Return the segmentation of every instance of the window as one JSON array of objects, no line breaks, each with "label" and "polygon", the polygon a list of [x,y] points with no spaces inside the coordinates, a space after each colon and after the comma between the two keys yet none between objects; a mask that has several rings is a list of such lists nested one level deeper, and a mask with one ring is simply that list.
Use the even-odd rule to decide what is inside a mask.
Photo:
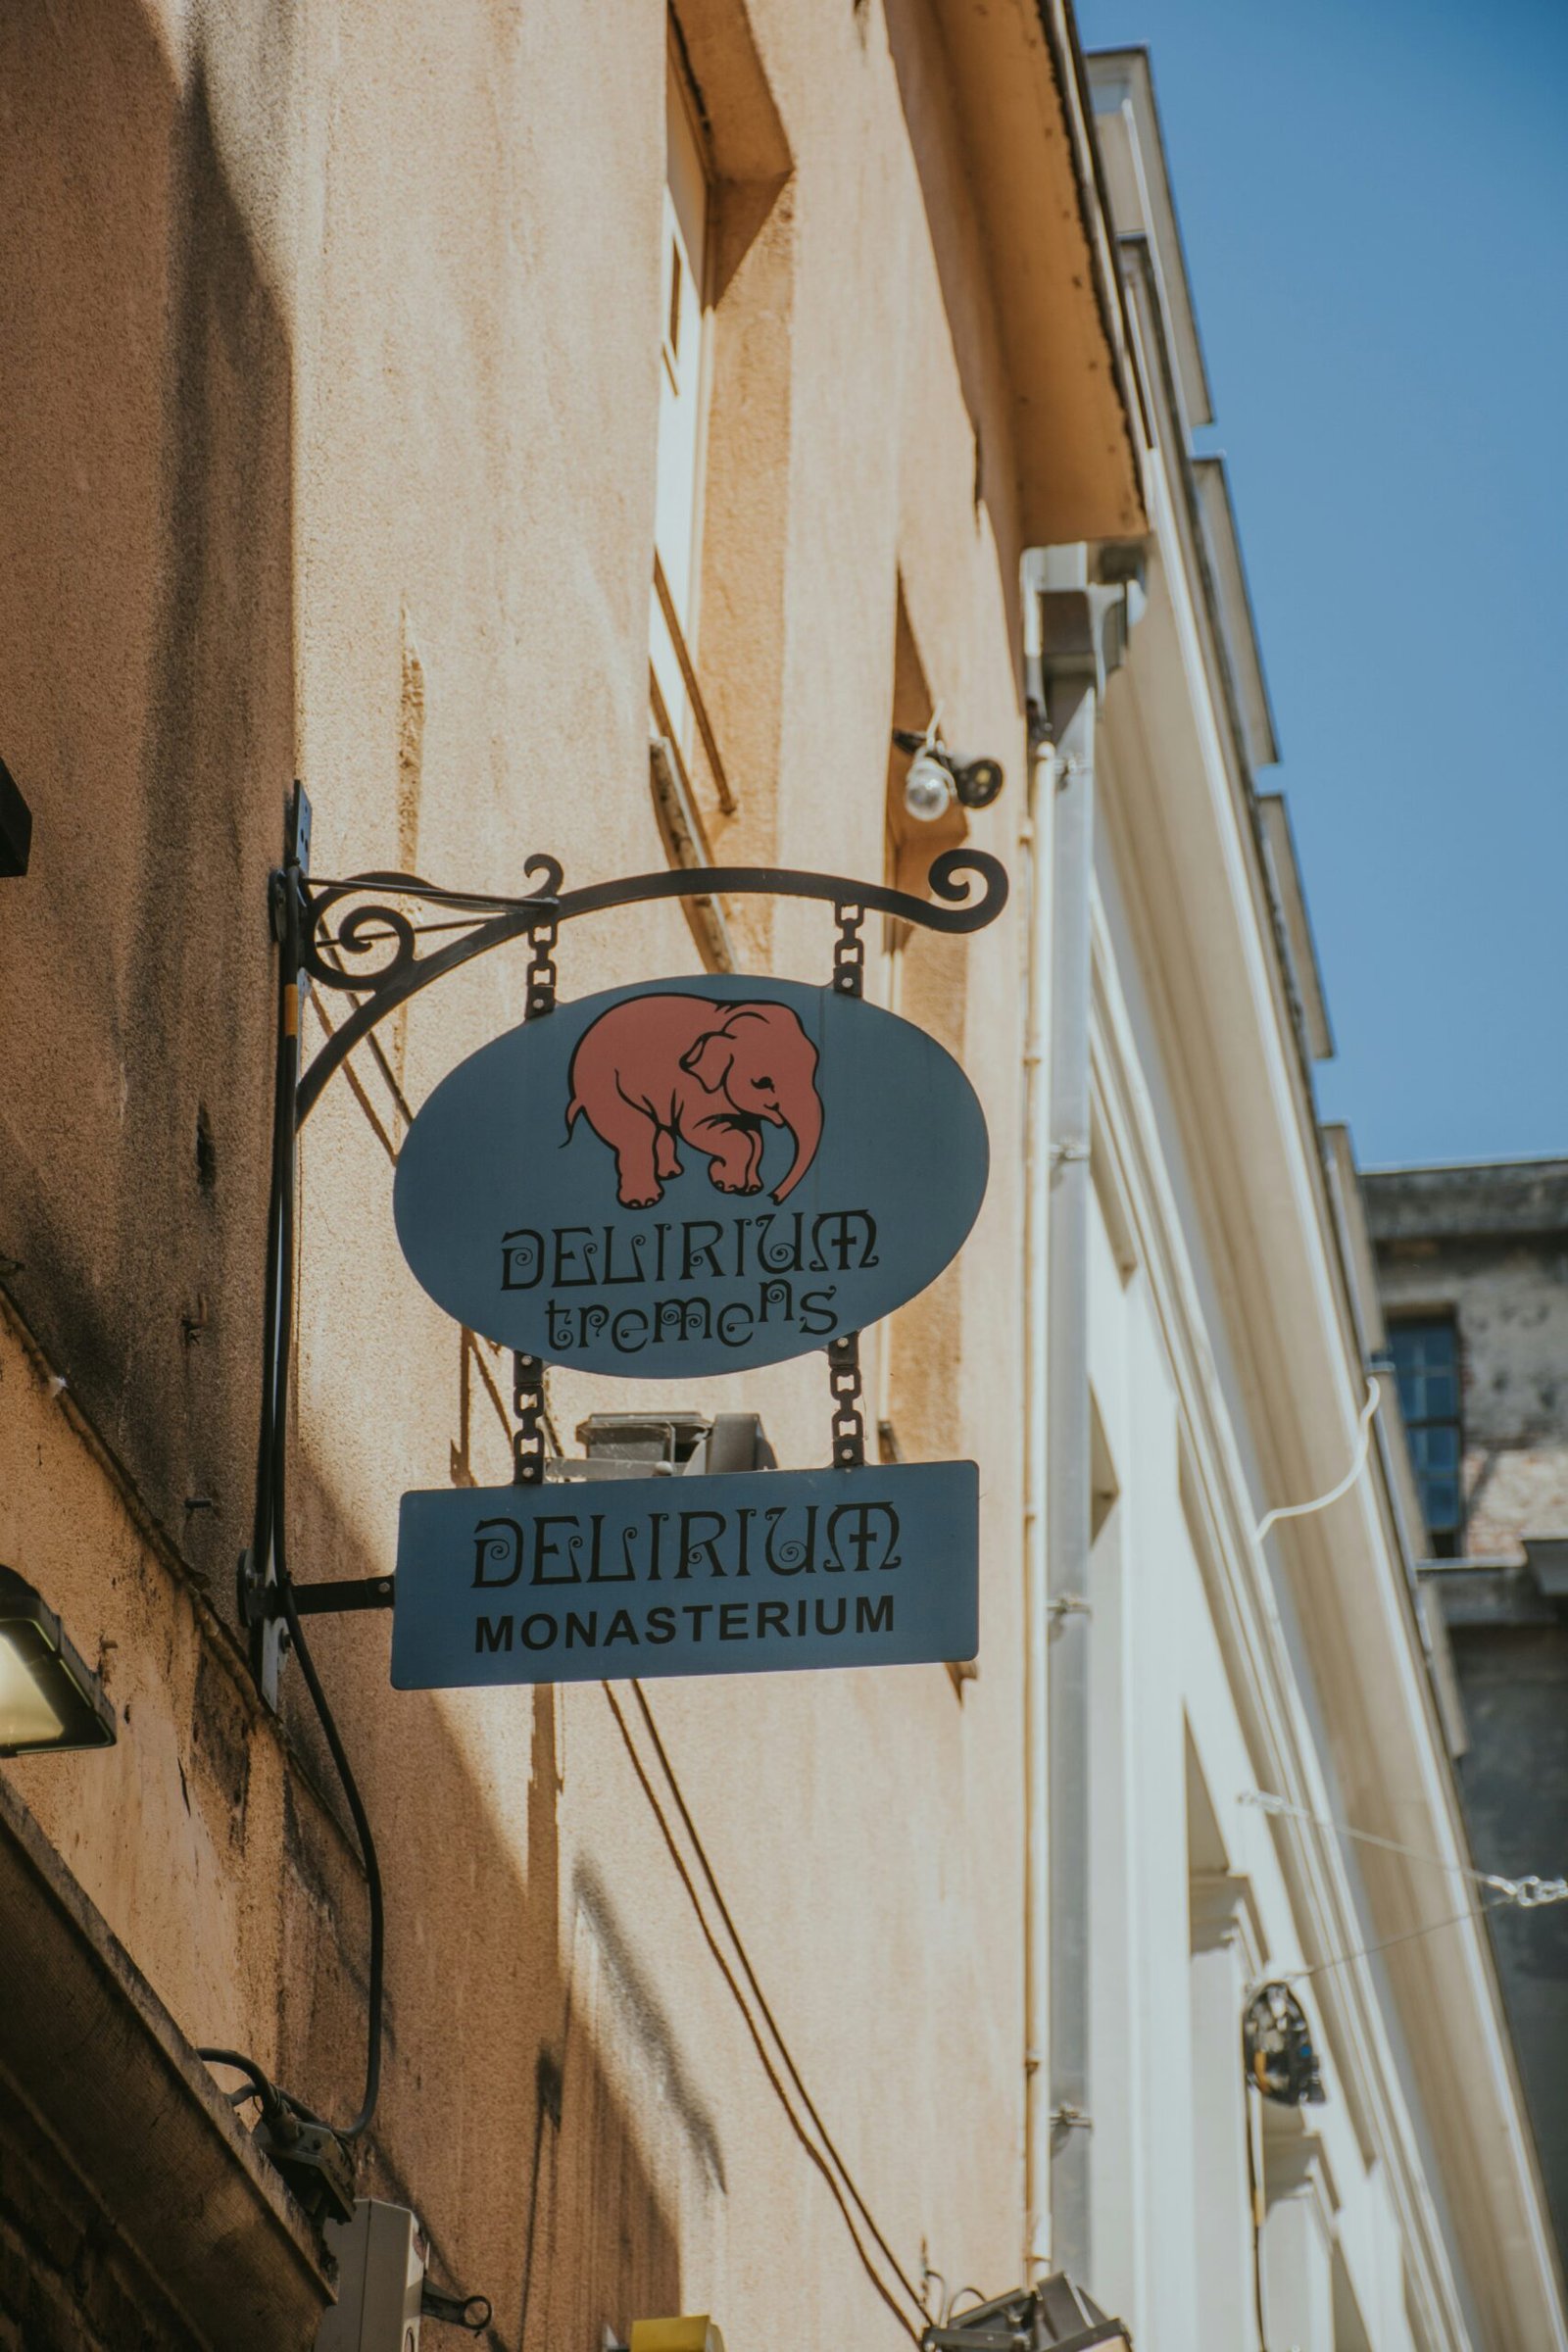
[{"label": "window", "polygon": [[1400,1402],[1425,1516],[1436,1557],[1456,1557],[1461,1553],[1463,1533],[1462,1438],[1457,1329],[1452,1319],[1445,1316],[1392,1323],[1390,1333]]},{"label": "window", "polygon": [[[658,403],[649,629],[651,803],[666,857],[681,867],[776,862],[775,786],[783,729],[783,581],[788,519],[795,230],[792,157],[751,26],[747,0],[680,0],[669,16],[664,86],[646,93],[655,108],[662,95],[665,129],[661,240],[646,247],[644,348]],[[742,958],[765,961],[772,913],[765,900],[681,900],[680,904],[707,969],[734,970]]]},{"label": "window", "polygon": [[[650,608],[650,779],[660,830],[673,864],[710,865],[712,858],[699,782],[706,782],[708,807],[733,813],[734,800],[697,676],[695,662],[710,341],[709,248],[713,202],[704,140],[684,69],[672,43],[666,59],[666,152],[659,331],[661,353],[653,590]],[[736,957],[722,902],[706,898],[682,903],[707,969],[735,969]],[[700,739],[704,760],[694,757]]]},{"label": "window", "polygon": [[679,61],[671,51],[666,64],[666,154],[661,315],[661,364],[655,539],[656,576],[651,612],[651,655],[659,730],[672,742],[683,760],[689,760],[694,713],[688,684],[696,627],[708,309],[706,299],[710,190],[702,138]]}]

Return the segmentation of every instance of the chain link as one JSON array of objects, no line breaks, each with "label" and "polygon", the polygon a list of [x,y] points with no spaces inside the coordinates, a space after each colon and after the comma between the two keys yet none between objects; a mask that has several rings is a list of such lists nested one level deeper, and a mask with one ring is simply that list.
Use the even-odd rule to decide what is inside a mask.
[{"label": "chain link", "polygon": [[[544,1361],[537,1356],[516,1352],[514,1356],[514,1407],[517,1423],[513,1434],[514,1485],[535,1486],[543,1484],[546,1455],[546,1436],[544,1426]],[[527,934],[532,951],[526,976],[525,1017],[531,1019],[555,1012],[557,976],[554,958],[559,925],[555,917],[545,917],[530,926]]]},{"label": "chain link", "polygon": [[833,1398],[832,1456],[835,1468],[861,1468],[865,1462],[865,1433],[863,1417],[858,1333],[847,1333],[830,1342],[828,1349],[830,1391]]},{"label": "chain link", "polygon": [[514,1485],[534,1486],[543,1484],[546,1455],[546,1435],[543,1422],[545,1364],[539,1357],[518,1352],[514,1354],[514,1409],[518,1421],[513,1434]]},{"label": "chain link", "polygon": [[[828,1344],[829,1381],[833,1404],[831,1435],[833,1465],[842,1468],[863,1468],[865,1460],[865,1435],[858,1351],[858,1333],[842,1334]],[[835,994],[859,999],[863,991],[865,950],[861,932],[867,909],[853,901],[835,902],[836,931],[832,986]]]},{"label": "chain link", "polygon": [[[538,1354],[513,1354],[513,1411],[517,1414],[517,1428],[513,1429],[513,1487],[542,1487],[546,1479],[546,1367]],[[525,1021],[536,1021],[555,1009],[555,914],[529,924],[529,994],[524,1011]]]},{"label": "chain link", "polygon": [[865,907],[851,902],[839,901],[835,905],[838,933],[835,945],[832,986],[836,994],[859,999],[863,992],[865,951],[860,932],[865,919]]},{"label": "chain link", "polygon": [[525,1017],[532,1018],[550,1014],[555,1010],[557,975],[554,957],[557,941],[558,925],[556,918],[550,916],[530,925],[527,935],[532,952],[527,971]]}]

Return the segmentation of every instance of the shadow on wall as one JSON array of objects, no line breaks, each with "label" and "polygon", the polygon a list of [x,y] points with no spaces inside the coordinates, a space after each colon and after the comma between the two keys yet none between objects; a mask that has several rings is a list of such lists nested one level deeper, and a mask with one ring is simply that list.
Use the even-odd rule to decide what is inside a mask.
[{"label": "shadow on wall", "polygon": [[[490,2343],[519,2352],[598,2343],[607,2325],[624,2340],[632,2319],[682,2309],[680,2239],[720,2240],[725,2173],[718,2144],[608,1888],[581,1871],[564,1886],[558,1810],[564,1781],[556,1690],[486,1691],[460,1705],[486,1713],[491,1781],[481,1785],[445,1701],[430,1693],[387,1693],[389,1633],[383,1618],[318,1621],[313,1644],[367,1792],[386,1886],[388,1955],[386,2082],[361,2189],[414,2204],[432,2230],[437,2280],[488,2293],[496,2308]],[[290,1808],[288,1867],[294,1884],[278,2020],[284,2078],[342,2117],[358,2102],[364,2057],[363,1900],[352,1840],[297,1673],[284,1675],[290,1739],[312,1756],[315,1788],[332,1790],[331,1817],[308,1797]],[[331,1556],[336,1574],[378,1572],[327,1492],[302,1467],[295,1477],[301,1559]]]},{"label": "shadow on wall", "polygon": [[975,214],[975,172],[959,121],[953,74],[933,15],[914,0],[887,0],[885,12],[889,52],[921,193],[940,300],[959,390],[975,440],[972,499],[976,520],[984,512],[995,534],[1000,583],[1010,642],[1019,644],[1021,624],[1014,462],[1014,426],[1005,392],[1009,366],[995,310],[995,270]]},{"label": "shadow on wall", "polygon": [[[126,0],[20,0],[0,14],[0,155],[7,234],[0,246],[0,400],[11,461],[0,521],[0,745],[36,816],[31,875],[5,885],[0,992],[9,1011],[0,1113],[0,1261],[29,1326],[225,1617],[233,1557],[248,1529],[255,1431],[274,992],[264,902],[293,762],[292,370],[284,314],[251,235],[199,64],[183,84],[149,14]],[[517,1803],[481,1783],[439,1703],[411,1695],[387,1705],[384,1626],[321,1626],[316,1644],[381,1839],[389,1914],[388,2075],[365,2184],[417,2203],[449,2278],[493,2295],[492,2345],[539,2352],[681,2304],[677,2222],[687,2197],[722,2198],[717,2151],[693,2103],[670,2102],[671,2052],[601,1888],[561,1889],[555,1693],[517,1695]],[[364,2045],[363,1888],[330,1769],[290,1674],[283,1954],[276,1991],[280,2076],[337,2118],[358,2104]],[[223,1674],[201,1675],[186,1754],[211,1802],[245,1808],[248,1704],[217,1723]],[[380,1571],[334,1498],[300,1470],[295,1481],[305,1573]],[[107,1884],[115,1822],[85,1822],[74,1867]],[[200,1938],[202,1894],[193,1877],[168,1904],[183,1937]],[[155,1985],[179,1978],[179,1953],[133,1951]],[[685,2154],[654,2177],[656,2131]],[[268,39],[295,38],[280,12]],[[212,2021],[180,2018],[194,2041]]]},{"label": "shadow on wall", "polygon": [[292,762],[290,370],[283,323],[224,168],[201,71],[182,88],[150,13],[120,0],[20,0],[0,13],[0,158],[6,236],[0,243],[0,413],[6,417],[7,496],[0,510],[0,747],[35,812],[31,873],[5,886],[0,966],[8,1047],[0,1095],[0,1244],[22,1310],[185,1555],[225,1587],[249,1508],[272,1017],[264,901]]}]

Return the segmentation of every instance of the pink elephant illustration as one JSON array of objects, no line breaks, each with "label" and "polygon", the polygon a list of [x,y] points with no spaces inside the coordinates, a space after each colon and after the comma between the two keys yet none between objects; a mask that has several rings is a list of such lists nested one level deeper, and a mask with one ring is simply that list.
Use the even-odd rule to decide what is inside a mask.
[{"label": "pink elephant illustration", "polygon": [[619,1200],[628,1207],[649,1207],[662,1198],[662,1185],[682,1173],[677,1141],[709,1155],[710,1181],[720,1192],[748,1195],[760,1192],[764,1122],[791,1130],[796,1146],[792,1165],[771,1196],[781,1201],[807,1173],[819,1144],[823,1114],[815,1084],[817,1054],[796,1014],[780,1003],[720,1003],[683,994],[653,994],[626,999],[600,1016],[577,1042],[570,1068],[571,1097],[566,1115],[568,1139],[579,1112],[616,1157]]}]

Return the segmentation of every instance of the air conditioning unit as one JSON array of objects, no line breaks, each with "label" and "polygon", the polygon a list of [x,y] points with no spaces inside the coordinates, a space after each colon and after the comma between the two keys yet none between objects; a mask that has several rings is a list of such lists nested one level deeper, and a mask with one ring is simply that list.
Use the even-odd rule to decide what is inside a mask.
[{"label": "air conditioning unit", "polygon": [[404,2208],[368,2199],[357,2200],[351,2223],[328,2225],[325,2233],[339,2269],[338,2301],[319,2321],[314,2352],[418,2352],[427,2245],[415,2214]]},{"label": "air conditioning unit", "polygon": [[545,1477],[552,1483],[595,1482],[604,1480],[729,1473],[777,1467],[776,1458],[757,1413],[724,1413],[711,1417],[679,1410],[666,1413],[598,1413],[579,1423],[576,1434],[584,1455],[549,1457]]},{"label": "air conditioning unit", "polygon": [[493,2314],[488,2297],[455,2294],[432,2287],[425,2277],[429,2246],[416,2215],[409,2209],[371,2199],[359,2199],[349,2223],[327,2223],[324,2235],[338,2266],[338,2299],[318,2323],[314,2352],[419,2352],[422,2320],[433,2319],[476,2335],[488,2328]]}]

